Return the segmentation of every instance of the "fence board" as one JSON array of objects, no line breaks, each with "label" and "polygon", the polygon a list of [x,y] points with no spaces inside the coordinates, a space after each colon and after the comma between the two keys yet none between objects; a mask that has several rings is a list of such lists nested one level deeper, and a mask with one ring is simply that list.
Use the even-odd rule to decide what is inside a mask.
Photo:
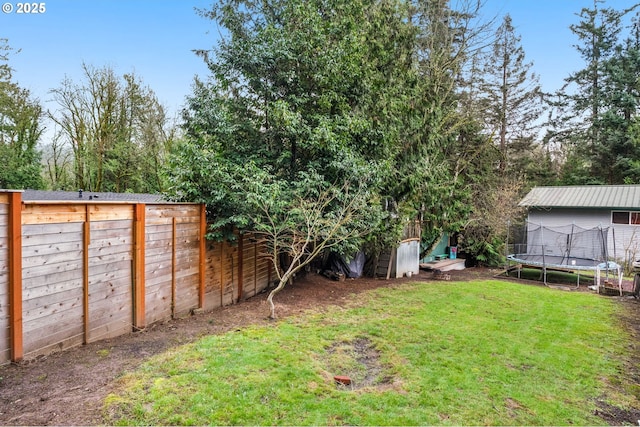
[{"label": "fence board", "polygon": [[23,280],[26,280],[38,277],[45,277],[48,281],[50,276],[56,276],[60,274],[81,272],[83,267],[82,259],[73,259],[69,258],[67,261],[54,263],[55,264],[46,264],[23,269]]},{"label": "fence board", "polygon": [[24,344],[26,358],[35,358],[35,357],[53,352],[61,351],[82,345],[83,343],[83,335],[81,324],[71,329],[63,329],[49,335],[41,335],[32,340],[30,340]]},{"label": "fence board", "polygon": [[37,245],[23,246],[22,251],[23,260],[27,260],[29,258],[38,257],[62,253],[69,252],[82,252],[82,242],[75,240],[62,243],[43,245]]},{"label": "fence board", "polygon": [[107,299],[100,301],[96,299],[91,299],[90,310],[90,316],[88,340],[89,342],[124,334],[132,331],[133,324],[132,301],[132,291],[112,295]]},{"label": "fence board", "polygon": [[133,220],[133,205],[129,204],[122,205],[114,204],[95,204],[89,206],[90,218],[90,222],[106,221],[110,222],[120,220]]},{"label": "fence board", "polygon": [[22,213],[22,221],[23,225],[32,224],[60,224],[74,222],[84,222],[86,215],[85,205],[77,204],[25,204]]},{"label": "fence board", "polygon": [[23,226],[23,248],[31,246],[36,246],[41,247],[51,245],[57,245],[61,243],[76,242],[82,242],[82,224],[78,223],[74,223],[76,231],[74,232],[70,232],[54,234],[35,234],[31,233],[29,226]]},{"label": "fence board", "polygon": [[57,294],[75,290],[82,287],[82,278],[78,276],[78,272],[70,272],[77,276],[73,278],[70,273],[71,279],[61,278],[56,281],[43,281],[39,278],[23,281],[24,286],[23,295],[24,300],[26,301]]},{"label": "fence board", "polygon": [[131,292],[131,276],[130,271],[121,274],[121,277],[114,278],[106,281],[90,280],[89,289],[91,299],[96,302],[90,304],[91,311],[96,310],[97,306],[94,304],[101,304],[102,302],[110,297],[122,295],[126,294],[130,296]]},{"label": "fence board", "polygon": [[147,304],[146,307],[146,317],[150,323],[165,320],[171,318],[171,282],[165,280],[164,282],[158,283],[158,285],[147,288],[146,299]]},{"label": "fence board", "polygon": [[23,304],[23,312],[25,319],[25,332],[29,330],[28,323],[43,318],[48,319],[54,314],[63,313],[66,311],[72,312],[77,307],[82,305],[82,295],[81,290],[73,289],[68,291],[44,296],[27,300]]},{"label": "fence board", "polygon": [[63,223],[53,224],[23,224],[23,233],[38,236],[49,234],[59,235],[63,235],[69,233],[77,232],[80,226],[76,223],[68,223]]},{"label": "fence board", "polygon": [[[59,264],[63,264],[70,260],[81,259],[83,253],[82,248],[79,247],[68,251],[55,251],[44,254],[37,253],[30,256],[27,256],[23,251],[23,269],[34,269],[34,273],[43,269],[38,269],[38,267],[52,266]],[[80,246],[82,245],[76,244],[72,246]]]}]

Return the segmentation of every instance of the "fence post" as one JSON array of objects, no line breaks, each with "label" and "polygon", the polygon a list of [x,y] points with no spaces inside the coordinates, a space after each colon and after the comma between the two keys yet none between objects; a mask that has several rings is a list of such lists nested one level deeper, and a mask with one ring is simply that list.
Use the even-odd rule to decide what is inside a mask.
[{"label": "fence post", "polygon": [[172,236],[171,251],[172,255],[171,266],[171,314],[172,320],[176,315],[176,296],[177,292],[176,283],[176,273],[177,251],[177,219],[174,215],[172,218]]},{"label": "fence post", "polygon": [[206,282],[205,278],[206,272],[205,266],[206,254],[206,233],[207,229],[206,208],[206,204],[201,204],[200,211],[200,222],[199,245],[199,308],[204,310],[205,304],[205,294]]},{"label": "fence post", "polygon": [[239,232],[238,249],[238,293],[237,302],[240,302],[242,300],[243,292],[243,272],[244,244],[243,234]]},{"label": "fence post", "polygon": [[86,344],[89,342],[89,330],[90,326],[89,321],[89,257],[90,233],[91,228],[90,217],[90,209],[89,204],[85,204],[85,220],[83,224],[83,246],[82,250],[83,264],[83,317],[84,321],[83,330],[83,343]]},{"label": "fence post", "polygon": [[134,307],[133,311],[134,315],[134,328],[143,330],[146,325],[145,316],[145,224],[145,212],[146,206],[142,203],[136,203],[134,207],[134,269],[133,273],[134,279],[134,286],[133,295]]},{"label": "fence post", "polygon": [[13,362],[21,361],[24,355],[23,338],[22,295],[22,201],[21,192],[9,192],[9,217],[8,221],[9,227],[8,233],[9,241],[9,307],[10,328],[11,358]]}]

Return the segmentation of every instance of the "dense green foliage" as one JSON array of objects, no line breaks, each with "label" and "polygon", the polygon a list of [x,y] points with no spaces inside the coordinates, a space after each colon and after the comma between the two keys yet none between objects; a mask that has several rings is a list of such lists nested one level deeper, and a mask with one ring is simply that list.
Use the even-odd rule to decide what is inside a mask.
[{"label": "dense green foliage", "polygon": [[[172,168],[174,192],[180,198],[196,199],[208,202],[216,230],[251,227],[256,218],[245,194],[252,187],[262,192],[259,181],[267,174],[284,189],[276,196],[283,200],[295,198],[295,184],[311,177],[322,179],[325,188],[342,186],[350,182],[365,183],[373,190],[388,182],[394,159],[400,150],[399,137],[405,116],[403,112],[415,76],[411,67],[412,28],[402,21],[402,7],[394,2],[334,2],[279,1],[259,3],[220,2],[201,14],[216,21],[230,33],[212,52],[201,52],[211,71],[210,80],[197,82],[185,114],[186,142],[178,148],[175,161],[182,167]],[[202,182],[203,175],[210,175],[206,179],[219,184],[214,188]],[[207,162],[193,161],[195,156],[206,156]],[[253,176],[256,186],[244,185]],[[379,198],[370,201],[382,210]],[[337,193],[337,203],[347,203]]]},{"label": "dense green foliage", "polygon": [[0,162],[3,166],[0,170],[0,188],[21,189],[29,188],[38,189],[42,188],[44,184],[42,177],[42,167],[40,163],[40,154],[37,145],[43,131],[42,118],[42,108],[38,102],[32,98],[28,90],[20,87],[12,78],[12,70],[9,64],[9,55],[12,50],[9,46],[7,39],[0,39]]},{"label": "dense green foliage", "polygon": [[[348,308],[338,307],[320,312],[313,312],[269,326],[253,327],[205,338],[156,357],[121,379],[121,388],[108,398],[105,424],[114,425],[600,425],[606,422],[596,416],[597,399],[604,398],[618,408],[633,410],[636,403],[631,379],[626,377],[621,365],[627,356],[627,334],[616,321],[620,305],[592,294],[559,292],[544,287],[524,286],[507,282],[489,281],[456,283],[408,284],[359,295]],[[333,375],[349,375],[358,389],[336,386]],[[607,384],[621,384],[630,386],[628,394],[609,389]]]},{"label": "dense green foliage", "polygon": [[[201,52],[212,73],[208,81],[198,81],[185,114],[186,140],[176,151],[172,179],[174,196],[208,202],[215,230],[251,227],[260,223],[248,203],[247,189],[262,185],[246,185],[247,175],[258,180],[266,174],[282,183],[277,198],[292,200],[297,183],[312,175],[323,180],[325,189],[340,188],[351,181],[365,186],[372,199],[363,209],[371,211],[368,236],[364,239],[374,253],[398,241],[405,220],[422,219],[426,236],[437,237],[443,230],[459,230],[470,210],[468,189],[461,173],[461,162],[472,154],[469,146],[458,144],[461,129],[467,120],[459,114],[456,81],[463,69],[470,43],[469,22],[478,15],[477,9],[464,13],[450,9],[446,2],[360,1],[355,2],[323,1],[220,2],[201,14],[218,22],[228,34],[214,50]],[[328,205],[326,212],[349,201],[337,193],[337,203]],[[261,172],[255,173],[245,170],[248,166]],[[204,155],[207,162],[193,161]]]}]

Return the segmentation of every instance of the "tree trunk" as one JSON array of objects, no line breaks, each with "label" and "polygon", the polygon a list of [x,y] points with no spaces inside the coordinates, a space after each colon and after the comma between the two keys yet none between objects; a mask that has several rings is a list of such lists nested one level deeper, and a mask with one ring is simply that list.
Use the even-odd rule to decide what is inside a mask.
[{"label": "tree trunk", "polygon": [[270,313],[269,318],[272,319],[276,319],[275,310],[275,305],[273,302],[273,297],[279,292],[283,289],[288,282],[291,276],[290,274],[285,274],[280,280],[279,284],[269,293],[267,300],[269,304],[270,309]]}]

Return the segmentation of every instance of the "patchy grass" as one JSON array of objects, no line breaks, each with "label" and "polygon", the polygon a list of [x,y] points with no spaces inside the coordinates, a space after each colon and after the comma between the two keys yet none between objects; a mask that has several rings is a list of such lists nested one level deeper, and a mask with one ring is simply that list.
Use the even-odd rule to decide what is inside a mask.
[{"label": "patchy grass", "polygon": [[[618,308],[612,301],[592,294],[560,292],[546,288],[496,281],[404,285],[363,294],[348,309],[336,307],[275,323],[270,327],[254,327],[204,339],[156,357],[139,370],[122,378],[120,390],[108,397],[105,409],[107,424],[130,425],[344,425],[534,425],[603,424],[603,420],[595,416],[596,400],[605,395],[607,384],[619,374],[627,334],[612,321]],[[351,386],[336,385],[334,375],[349,375],[353,381]],[[637,404],[633,396],[615,396],[620,401]]]}]

